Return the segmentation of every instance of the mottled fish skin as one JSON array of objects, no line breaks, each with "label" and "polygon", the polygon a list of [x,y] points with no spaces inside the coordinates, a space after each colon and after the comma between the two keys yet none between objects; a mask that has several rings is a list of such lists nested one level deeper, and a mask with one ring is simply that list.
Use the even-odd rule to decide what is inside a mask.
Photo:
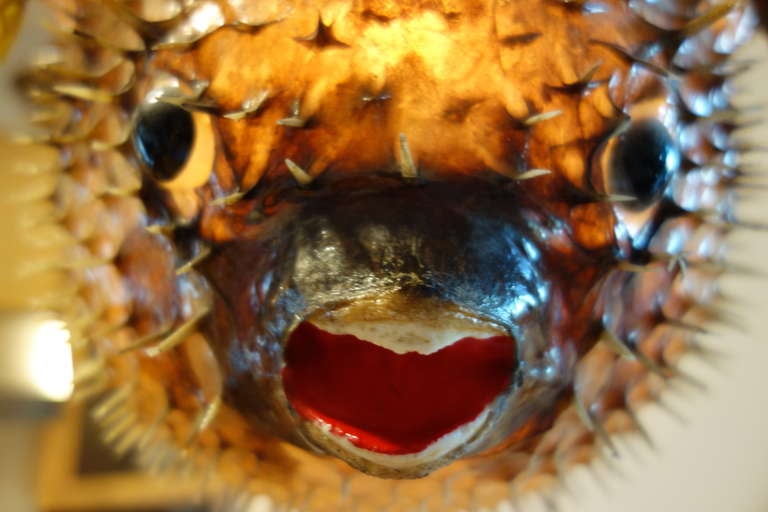
[{"label": "mottled fish skin", "polygon": [[[57,22],[56,51],[23,78],[46,115],[40,117],[66,168],[56,195],[59,216],[71,235],[72,276],[80,289],[60,307],[74,330],[77,394],[100,399],[92,413],[120,451],[135,450],[143,464],[156,469],[190,465],[200,471],[213,492],[221,485],[307,510],[458,509],[489,505],[531,490],[551,488],[567,468],[590,460],[614,433],[640,429],[634,411],[661,391],[681,354],[694,349],[697,325],[716,313],[717,277],[723,270],[724,235],[732,228],[734,187],[740,175],[728,78],[739,69],[727,57],[751,35],[756,21],[751,3],[734,1],[401,1],[124,1],[49,0]],[[495,411],[502,424],[483,454],[463,457],[417,480],[385,480],[370,476],[318,451],[303,423],[286,405],[280,382],[284,336],[308,306],[284,294],[293,282],[309,303],[323,286],[282,274],[294,240],[300,247],[303,218],[331,219],[323,204],[391,194],[410,205],[446,197],[463,206],[446,208],[445,219],[466,211],[513,226],[528,243],[533,283],[520,278],[536,307],[515,319],[542,335],[520,359],[543,372],[522,373],[514,410]],[[158,181],[140,160],[133,134],[142,108],[157,97],[193,112],[197,128],[213,141],[203,173]],[[623,136],[645,121],[672,139],[679,159],[661,189],[645,202],[617,193],[606,174]],[[500,307],[477,304],[475,309],[491,316]],[[350,460],[357,468],[381,475],[381,470]],[[457,198],[456,190],[467,192],[466,205]]]}]

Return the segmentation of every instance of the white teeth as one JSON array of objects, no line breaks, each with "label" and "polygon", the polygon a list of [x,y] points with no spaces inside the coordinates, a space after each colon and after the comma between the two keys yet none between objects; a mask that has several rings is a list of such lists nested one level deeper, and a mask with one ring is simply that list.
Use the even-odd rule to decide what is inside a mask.
[{"label": "white teeth", "polygon": [[388,349],[399,354],[414,352],[422,354],[431,354],[465,337],[484,338],[507,335],[499,327],[485,325],[467,318],[438,321],[427,323],[420,321],[396,320],[380,320],[370,321],[360,320],[350,321],[327,316],[311,321],[315,326],[329,333],[339,335],[350,335]]},{"label": "white teeth", "polygon": [[474,436],[485,424],[491,409],[492,405],[489,405],[473,420],[447,433],[419,452],[400,455],[394,455],[379,453],[355,446],[350,440],[345,437],[331,433],[331,426],[321,422],[317,422],[320,427],[326,434],[328,439],[345,451],[365,460],[394,469],[406,469],[427,461],[434,461],[463,446],[467,449]]}]

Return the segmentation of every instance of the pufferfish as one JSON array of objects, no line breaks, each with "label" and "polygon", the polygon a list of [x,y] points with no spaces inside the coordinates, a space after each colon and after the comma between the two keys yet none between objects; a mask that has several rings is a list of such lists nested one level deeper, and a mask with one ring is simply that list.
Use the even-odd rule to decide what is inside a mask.
[{"label": "pufferfish", "polygon": [[70,284],[57,306],[74,334],[77,394],[97,400],[91,412],[118,451],[133,451],[147,468],[190,468],[214,490],[227,489],[239,504],[264,494],[280,506],[310,510],[463,509],[496,504],[531,490],[551,487],[569,467],[589,461],[613,433],[638,430],[637,407],[655,397],[668,379],[687,378],[675,365],[681,354],[698,349],[694,336],[716,311],[717,278],[724,268],[724,237],[735,223],[732,200],[740,172],[729,78],[740,69],[727,58],[755,29],[754,6],[743,0],[667,0],[323,0],[48,0],[55,26],[52,46],[20,81],[41,109],[36,118],[63,168],[53,197]]}]

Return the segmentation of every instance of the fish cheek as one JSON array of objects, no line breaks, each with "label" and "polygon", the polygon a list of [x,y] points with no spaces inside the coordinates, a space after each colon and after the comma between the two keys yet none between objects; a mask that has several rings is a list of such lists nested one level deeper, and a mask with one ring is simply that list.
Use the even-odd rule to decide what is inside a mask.
[{"label": "fish cheek", "polygon": [[283,304],[274,300],[273,274],[278,256],[276,247],[281,244],[268,241],[239,240],[223,244],[197,268],[213,289],[211,313],[200,323],[200,328],[210,343],[223,374],[223,399],[254,429],[263,434],[274,435],[302,445],[295,431],[294,420],[288,411],[280,382],[280,372],[282,365],[282,342],[281,333],[285,331]]},{"label": "fish cheek", "polygon": [[178,307],[176,299],[177,293],[175,287],[175,255],[173,246],[166,238],[138,229],[127,238],[118,256],[118,267],[132,293],[134,325],[140,335],[166,330],[172,325],[177,315]]}]

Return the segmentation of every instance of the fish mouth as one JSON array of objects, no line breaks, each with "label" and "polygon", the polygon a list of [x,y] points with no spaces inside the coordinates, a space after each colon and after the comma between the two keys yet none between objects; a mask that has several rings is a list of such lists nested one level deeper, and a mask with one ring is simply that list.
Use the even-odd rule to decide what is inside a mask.
[{"label": "fish mouth", "polygon": [[399,476],[398,471],[410,471],[415,467],[431,467],[432,463],[458,451],[465,454],[478,441],[493,415],[494,404],[509,392],[518,363],[516,341],[497,325],[455,312],[442,313],[430,322],[419,319],[376,314],[354,319],[359,308],[347,308],[300,322],[292,331],[287,341],[282,379],[286,396],[293,409],[302,419],[311,440],[325,451],[340,453],[354,465],[387,467],[385,476]]}]

